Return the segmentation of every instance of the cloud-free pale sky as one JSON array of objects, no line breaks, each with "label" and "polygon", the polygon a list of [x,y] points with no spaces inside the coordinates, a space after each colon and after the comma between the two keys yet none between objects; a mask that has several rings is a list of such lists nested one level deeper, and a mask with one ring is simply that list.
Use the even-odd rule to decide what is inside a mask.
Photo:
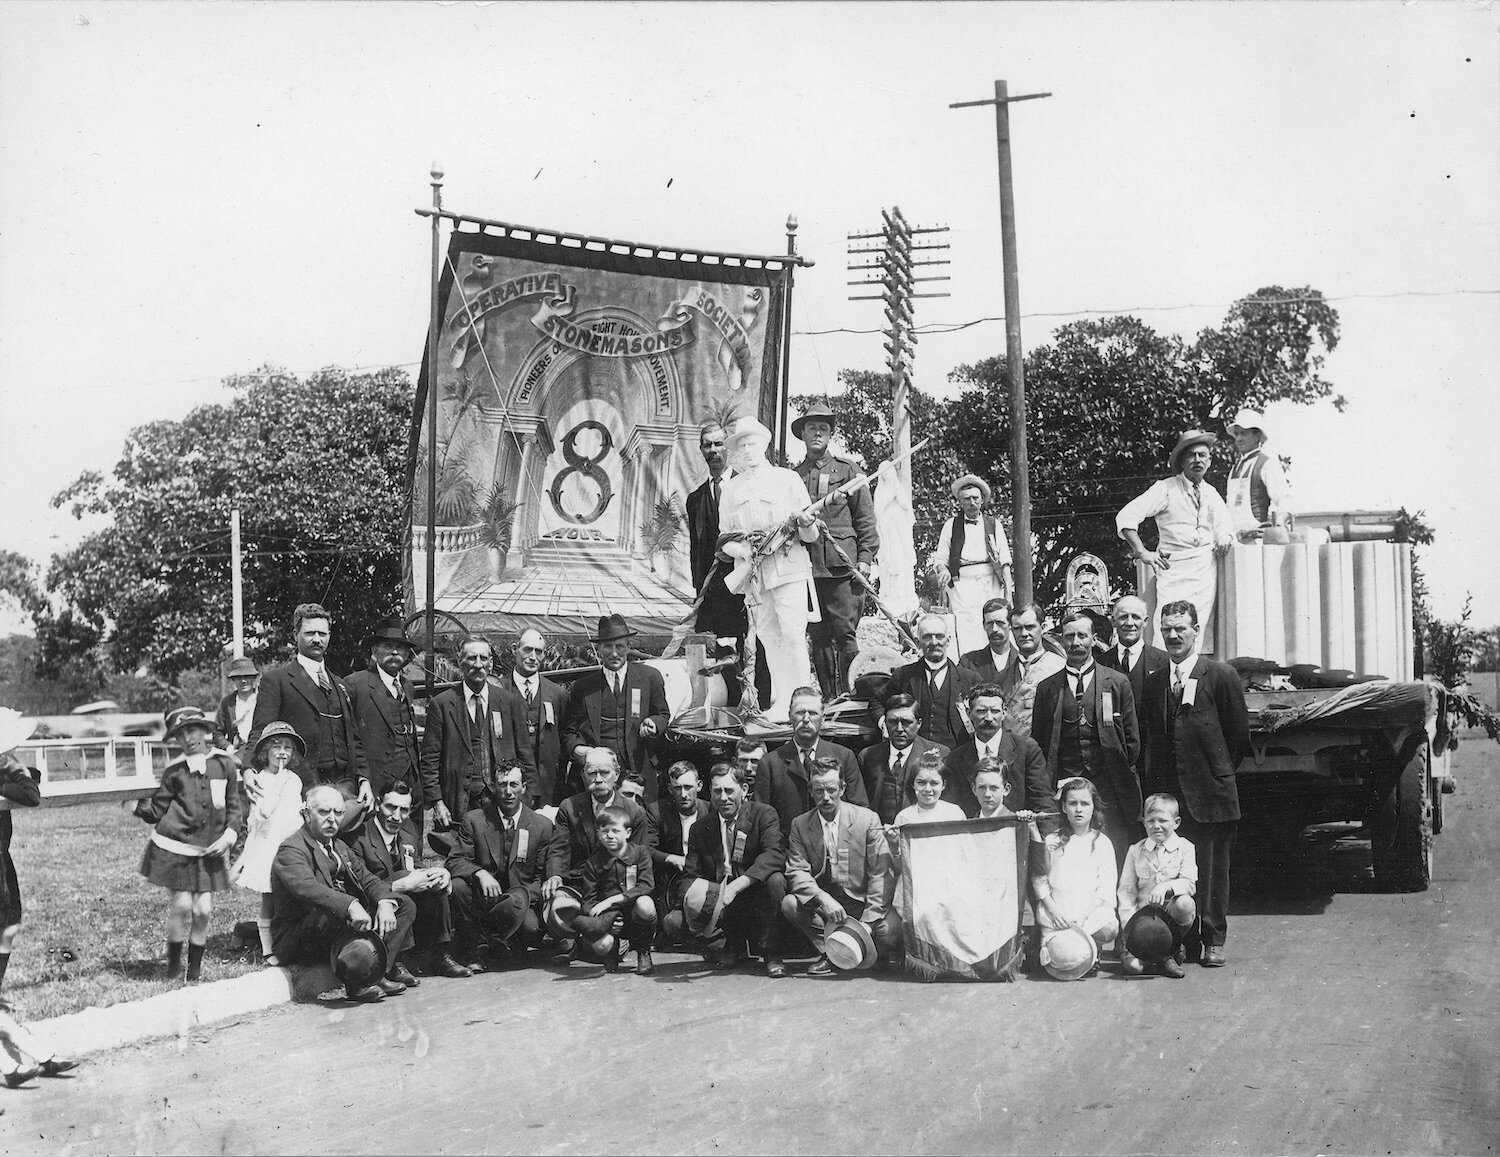
[{"label": "cloud-free pale sky", "polygon": [[[1325,371],[1351,406],[1272,409],[1274,448],[1290,455],[1301,509],[1422,508],[1440,534],[1425,560],[1437,612],[1452,617],[1471,590],[1478,624],[1500,623],[1493,445],[1500,418],[1500,57],[1495,6],[1453,3],[1071,4],[44,4],[0,2],[0,432],[6,464],[0,543],[40,561],[77,540],[81,527],[47,500],[83,470],[111,468],[130,427],[226,397],[220,379],[270,362],[294,369],[415,363],[422,354],[428,305],[427,169],[442,161],[447,206],[474,215],[657,243],[751,252],[781,252],[788,212],[800,219],[799,248],[818,263],[797,277],[794,326],[800,331],[879,328],[878,305],[847,301],[846,234],[875,226],[881,206],[900,205],[911,222],[951,226],[951,298],[918,302],[918,324],[1002,316],[993,113],[947,105],[992,95],[994,79],[1054,96],[1012,107],[1024,341],[1029,348],[1085,311],[1136,312],[1157,329],[1189,335],[1221,320],[1229,302],[1263,285],[1314,286],[1335,300],[1343,336]],[[794,392],[829,389],[841,368],[881,368],[879,334],[803,334],[792,341]],[[951,367],[1004,351],[1002,322],[921,338],[915,384],[941,390]]]}]

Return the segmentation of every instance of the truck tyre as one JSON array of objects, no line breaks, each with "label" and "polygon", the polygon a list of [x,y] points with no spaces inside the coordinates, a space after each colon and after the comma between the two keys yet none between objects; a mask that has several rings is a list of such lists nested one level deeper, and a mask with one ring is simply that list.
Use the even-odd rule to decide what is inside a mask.
[{"label": "truck tyre", "polygon": [[1430,883],[1432,864],[1432,816],[1428,754],[1424,745],[1409,761],[1375,817],[1372,835],[1372,861],[1377,886],[1383,889],[1402,892],[1425,891]]}]

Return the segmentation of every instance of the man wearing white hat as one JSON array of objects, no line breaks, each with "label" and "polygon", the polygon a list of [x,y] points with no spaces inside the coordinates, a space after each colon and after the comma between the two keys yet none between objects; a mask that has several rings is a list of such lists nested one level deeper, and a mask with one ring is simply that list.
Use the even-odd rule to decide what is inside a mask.
[{"label": "man wearing white hat", "polygon": [[1240,458],[1231,471],[1228,482],[1228,505],[1239,541],[1251,541],[1261,537],[1265,528],[1282,525],[1288,520],[1290,487],[1277,458],[1264,451],[1267,438],[1264,415],[1254,410],[1240,409],[1226,426]]},{"label": "man wearing white hat", "polygon": [[[765,659],[772,686],[768,715],[773,719],[787,720],[792,692],[808,681],[810,658],[807,636],[808,623],[820,618],[811,562],[805,544],[819,537],[813,518],[802,515],[809,502],[807,490],[796,471],[771,465],[765,457],[772,433],[753,417],[736,420],[726,439],[726,451],[736,473],[722,487],[720,510],[720,549],[737,562],[728,586],[745,594],[751,634]],[[773,550],[757,556],[756,551],[765,538],[794,519],[798,530]]]},{"label": "man wearing white hat", "polygon": [[[1116,516],[1117,534],[1129,544],[1136,559],[1152,568],[1156,574],[1155,638],[1160,638],[1160,606],[1180,599],[1195,603],[1205,624],[1211,624],[1216,593],[1216,556],[1227,552],[1234,539],[1234,527],[1228,506],[1206,479],[1216,435],[1199,430],[1183,432],[1168,459],[1174,475],[1153,484],[1146,492],[1127,503]],[[1158,549],[1149,551],[1142,542],[1137,528],[1145,518],[1155,517],[1159,538]]]},{"label": "man wearing white hat", "polygon": [[967,474],[953,481],[949,489],[959,505],[959,513],[943,524],[936,547],[928,562],[939,582],[949,587],[949,602],[956,621],[956,640],[960,653],[984,648],[988,643],[982,620],[982,609],[991,598],[1011,599],[1012,554],[1004,532],[995,516],[981,512],[992,496],[989,484],[974,474]]}]

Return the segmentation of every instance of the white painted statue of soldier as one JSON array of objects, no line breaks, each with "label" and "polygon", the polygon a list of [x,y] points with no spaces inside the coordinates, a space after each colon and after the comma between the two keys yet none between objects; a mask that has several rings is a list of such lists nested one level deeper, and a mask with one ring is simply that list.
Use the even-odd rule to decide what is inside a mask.
[{"label": "white painted statue of soldier", "polygon": [[[726,437],[726,451],[735,474],[723,485],[720,502],[720,549],[742,569],[742,560],[750,560],[750,574],[744,586],[750,631],[766,661],[772,687],[768,716],[775,721],[788,719],[792,690],[809,682],[810,665],[806,626],[820,618],[811,564],[804,544],[818,537],[814,517],[800,517],[809,503],[807,490],[796,470],[771,465],[765,457],[772,433],[753,417],[736,420]],[[757,558],[751,558],[766,536],[795,519],[797,531],[775,550]]]}]

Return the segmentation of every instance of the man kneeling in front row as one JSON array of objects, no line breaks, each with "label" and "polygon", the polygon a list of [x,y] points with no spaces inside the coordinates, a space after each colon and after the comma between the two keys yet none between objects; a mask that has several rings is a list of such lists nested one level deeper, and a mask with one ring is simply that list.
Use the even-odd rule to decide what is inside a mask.
[{"label": "man kneeling in front row", "polygon": [[[373,931],[384,941],[387,961],[394,962],[408,943],[417,910],[409,897],[394,894],[386,883],[376,877],[336,839],[346,813],[346,801],[338,788],[328,784],[311,787],[304,798],[304,826],[286,839],[277,851],[272,868],[273,913],[271,930],[273,950],[282,963],[323,963],[362,933]],[[405,991],[405,985],[386,974],[370,984],[345,987],[351,1000],[371,1003]]]},{"label": "man kneeling in front row", "polygon": [[903,944],[900,916],[886,909],[892,881],[889,845],[878,815],[870,809],[844,802],[841,769],[836,760],[817,759],[809,786],[814,808],[793,820],[791,828],[786,872],[790,891],[780,906],[785,919],[820,949],[819,959],[808,969],[808,976],[827,977],[835,973],[826,951],[826,936],[849,918],[867,925],[880,960],[888,963],[899,956]]}]

